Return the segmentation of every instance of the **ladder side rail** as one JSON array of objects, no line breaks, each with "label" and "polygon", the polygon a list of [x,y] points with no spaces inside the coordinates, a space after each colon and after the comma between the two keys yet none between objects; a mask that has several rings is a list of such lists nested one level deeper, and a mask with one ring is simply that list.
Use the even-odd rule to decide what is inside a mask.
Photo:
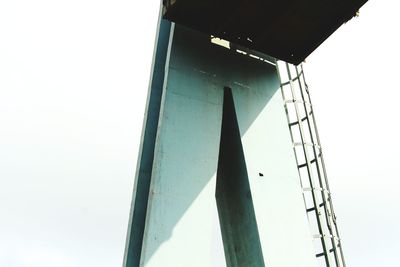
[{"label": "ladder side rail", "polygon": [[[343,267],[346,267],[343,251],[342,245],[342,241],[340,238],[336,220],[336,216],[334,210],[332,201],[332,197],[329,202],[330,207],[332,214],[332,216],[336,233],[337,236],[339,240],[339,244],[338,245],[343,265]],[[330,190],[329,183],[327,177],[326,167],[323,154],[321,150],[321,156],[320,158],[325,181],[326,187],[329,192],[331,192]],[[316,123],[314,111],[311,115],[313,122],[313,123],[315,134],[318,144],[320,144],[320,139]],[[306,92],[308,97],[308,101],[311,103],[311,98],[308,90],[308,86],[306,82],[305,77],[303,66],[301,64],[303,83],[304,83]]]},{"label": "ladder side rail", "polygon": [[[289,113],[286,102],[285,101],[287,100],[284,93],[284,87],[283,89],[284,84],[282,83],[280,83],[280,87],[283,101],[286,114],[286,119],[289,126],[291,122]],[[293,146],[294,156],[295,154],[295,160],[298,167],[299,161],[295,147]],[[293,144],[295,142],[292,130],[290,126],[289,127],[289,131],[292,143]],[[281,81],[281,77],[279,68],[278,63],[277,61],[276,63],[276,67],[279,80],[280,81]],[[302,190],[302,195],[304,204],[307,209],[307,205],[306,200],[305,198],[304,193]],[[302,189],[304,187],[302,179],[300,178],[300,185]],[[299,175],[299,177],[301,177],[301,174],[299,168],[297,168]],[[307,213],[307,217],[309,217],[308,212]]]},{"label": "ladder side rail", "polygon": [[288,62],[286,64],[286,68],[288,73],[290,84],[290,88],[291,92],[296,115],[299,126],[301,140],[302,142],[303,151],[305,158],[307,166],[307,171],[311,188],[311,192],[312,196],[313,204],[315,208],[315,213],[317,221],[318,229],[323,249],[325,262],[327,267],[334,266],[330,263],[329,252],[327,247],[326,241],[323,230],[322,223],[320,218],[321,214],[319,207],[319,202],[316,188],[314,179],[311,168],[310,159],[306,145],[304,134],[303,124],[300,116],[298,104],[294,90],[293,81]]},{"label": "ladder side rail", "polygon": [[[319,147],[319,154],[315,146],[312,147],[313,153],[316,160],[315,165],[320,186],[323,189],[328,189],[326,190],[321,190],[321,194],[323,201],[324,206],[323,206],[326,222],[330,235],[332,236],[331,241],[334,258],[337,266],[340,267],[342,266],[337,250],[337,246],[336,244],[335,237],[340,238],[336,235],[336,231],[333,229],[332,224],[333,224],[332,219],[333,214],[330,210],[330,198],[331,200],[329,189],[325,186],[324,182],[325,182],[322,176],[322,165],[321,167],[318,160],[318,156],[321,157],[323,153],[322,154],[322,149],[320,144],[317,140],[313,140],[315,139],[313,129],[311,126],[310,120],[309,113],[313,113],[312,104],[310,106],[310,110],[307,110],[307,106],[305,103],[306,100],[304,96],[303,87],[300,81],[300,75],[304,77],[304,72],[302,71],[299,73],[297,65],[295,68],[297,76],[299,77],[297,80],[303,103],[304,108],[306,112],[305,113],[307,118],[306,120],[310,136],[311,143],[316,143]],[[311,104],[310,98],[308,100],[310,104]],[[316,121],[313,121],[314,126]]]},{"label": "ladder side rail", "polygon": [[[306,208],[306,213],[309,220],[311,219],[309,215],[309,211],[316,211],[315,206],[308,209],[307,202],[305,198],[305,194],[313,190],[311,187],[310,190],[304,188],[303,176],[300,172],[300,168],[308,166],[304,163],[300,164],[300,161],[297,154],[298,154],[297,150],[295,149],[296,145],[294,136],[293,135],[293,129],[291,126],[298,124],[298,120],[293,122],[292,122],[290,114],[288,110],[288,103],[293,103],[293,100],[287,100],[284,91],[284,86],[289,85],[291,81],[299,79],[299,75],[293,79],[286,82],[286,81],[281,83],[281,92],[283,97],[285,110],[287,115],[287,120],[289,125],[289,129],[292,141],[294,145],[293,147],[298,169],[300,179],[300,183],[304,191],[302,192],[304,204]],[[322,241],[321,237],[324,236],[321,234],[312,234],[313,238],[319,238],[322,246]],[[282,81],[282,77],[280,71],[279,64],[277,64],[277,69],[280,81]],[[326,256],[325,252],[321,253],[317,250],[316,257]],[[303,142],[298,144],[299,145],[304,146]],[[309,229],[313,232],[314,229]],[[308,173],[307,175],[308,179],[309,177]],[[304,118],[301,120],[304,121]],[[293,99],[293,94],[292,97]]]}]

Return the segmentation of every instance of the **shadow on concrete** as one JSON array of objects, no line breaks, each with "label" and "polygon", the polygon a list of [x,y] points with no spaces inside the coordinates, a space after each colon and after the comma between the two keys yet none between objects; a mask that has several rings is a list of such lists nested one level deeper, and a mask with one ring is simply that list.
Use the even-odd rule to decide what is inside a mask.
[{"label": "shadow on concrete", "polygon": [[226,265],[231,266],[260,267],[265,266],[253,203],[249,181],[239,128],[236,115],[232,92],[230,88],[225,88],[224,97],[222,125],[218,164],[216,187],[216,198],[224,248],[225,253]]},{"label": "shadow on concrete", "polygon": [[[152,178],[161,173],[177,182],[169,186],[160,179],[149,184],[148,170],[140,169],[137,175],[138,184],[143,179],[149,187],[138,189],[149,193],[147,198],[140,200],[136,199],[135,208],[139,205],[142,210],[139,217],[141,223],[135,225],[131,223],[125,262],[125,267],[139,267],[139,255],[143,252],[141,246],[133,245],[135,240],[142,240],[144,229],[145,213],[149,214],[152,207],[157,206],[156,216],[160,219],[157,235],[148,230],[152,243],[146,247],[146,257],[144,264],[150,259],[163,243],[171,238],[175,227],[217,172],[220,145],[224,143],[223,154],[230,151],[225,142],[238,146],[239,135],[235,140],[224,140],[220,141],[224,87],[231,87],[235,99],[240,98],[240,111],[237,115],[240,129],[233,133],[243,135],[279,89],[279,84],[275,67],[262,61],[239,54],[230,50],[210,43],[210,37],[176,24],[174,31],[167,76],[165,82],[165,91],[158,128],[158,137],[155,147],[149,147],[143,153],[154,156],[155,160],[152,166]],[[219,179],[216,196],[231,198],[237,196],[251,198],[247,193],[246,180],[243,150],[240,158],[220,157],[220,179],[226,173],[236,170],[244,174],[236,176],[237,180],[231,184],[227,181]],[[233,213],[228,210],[234,207],[219,199],[219,210],[228,209],[227,213],[220,215],[223,230],[233,226],[235,233],[244,227],[251,226],[252,243],[244,244],[245,250],[252,250],[254,262],[263,263],[259,241],[257,241],[257,228],[250,202],[246,204],[239,200],[235,204],[242,204],[242,212],[251,215],[249,221],[235,225],[229,222]],[[237,191],[223,193],[222,185],[235,187]],[[155,136],[145,136],[143,142],[155,142]],[[240,190],[234,183],[243,183],[244,187]],[[193,225],[193,231],[197,231],[201,225]],[[162,202],[157,202],[157,196],[162,194]],[[185,241],[189,247],[191,241],[189,236]],[[230,160],[239,162],[235,167]],[[262,265],[246,265],[242,266],[262,266]],[[186,105],[193,105],[189,110]],[[229,172],[229,166],[234,167]],[[235,147],[236,152],[241,149]],[[148,199],[152,200],[147,204]]]}]

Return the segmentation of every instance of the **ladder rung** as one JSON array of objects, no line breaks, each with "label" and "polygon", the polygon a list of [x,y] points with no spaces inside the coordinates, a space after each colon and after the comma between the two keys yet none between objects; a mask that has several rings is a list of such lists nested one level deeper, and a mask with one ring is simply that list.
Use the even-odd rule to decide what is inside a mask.
[{"label": "ladder rung", "polygon": [[[304,163],[299,165],[298,164],[298,168],[302,168],[308,165],[306,164],[308,163]],[[311,164],[316,162],[316,159],[314,159],[310,161],[310,165]],[[322,153],[320,153],[316,156],[319,158],[321,157]]]},{"label": "ladder rung", "polygon": [[[325,252],[321,252],[321,253],[316,254],[316,257],[320,257],[326,255]],[[329,250],[329,253],[331,253],[335,250],[333,248]]]},{"label": "ladder rung", "polygon": [[312,106],[310,102],[306,101],[293,99],[288,99],[290,100],[286,100],[284,101],[286,105],[287,104],[297,103],[306,104],[310,106],[310,107]]},{"label": "ladder rung", "polygon": [[298,75],[294,78],[288,81],[281,84],[281,86],[284,86],[290,84],[290,83],[295,81],[299,79],[303,73],[303,70],[301,70]]},{"label": "ladder rung", "polygon": [[326,234],[314,234],[313,237],[315,239],[327,238],[334,239],[339,242],[340,242],[340,238],[336,237],[337,236],[333,236],[329,234],[328,235]]},{"label": "ladder rung", "polygon": [[[307,163],[303,163],[303,164],[298,165],[298,168],[302,168],[307,166]],[[316,162],[316,159],[314,159],[310,161],[310,165],[311,164]]]},{"label": "ladder rung", "polygon": [[[309,118],[307,117],[312,115],[312,111],[310,111],[308,116],[302,118],[301,121],[303,122],[308,119]],[[290,128],[291,127],[295,125],[299,124],[299,121],[294,121],[296,122],[289,123]]]},{"label": "ladder rung", "polygon": [[[310,208],[306,209],[307,212],[314,211],[315,209],[315,207]],[[321,203],[320,205],[319,203],[319,207],[321,207],[325,206],[325,203]]]},{"label": "ladder rung", "polygon": [[321,191],[321,192],[323,191],[328,193],[329,195],[329,191],[326,189],[318,187],[310,188],[312,187],[305,187],[304,186],[303,191],[307,192],[308,191]]},{"label": "ladder rung", "polygon": [[293,145],[296,146],[314,146],[318,148],[319,148],[321,147],[317,144],[310,143],[306,142],[303,143],[299,142],[294,142]]}]

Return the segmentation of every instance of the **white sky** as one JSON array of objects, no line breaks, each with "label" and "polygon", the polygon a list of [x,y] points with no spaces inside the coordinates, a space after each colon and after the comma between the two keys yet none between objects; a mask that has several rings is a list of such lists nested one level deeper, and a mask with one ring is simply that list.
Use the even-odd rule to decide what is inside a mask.
[{"label": "white sky", "polygon": [[[15,267],[100,267],[121,266],[136,162],[154,42],[158,11],[158,1],[124,1],[85,0],[51,1],[3,0],[0,4],[0,266]],[[361,16],[346,24],[310,56],[304,68],[314,104],[346,257],[349,266],[397,266],[400,234],[399,219],[400,187],[398,105],[400,99],[398,71],[400,59],[399,18],[398,12],[400,5],[397,0],[382,0],[368,2],[361,11]]]}]

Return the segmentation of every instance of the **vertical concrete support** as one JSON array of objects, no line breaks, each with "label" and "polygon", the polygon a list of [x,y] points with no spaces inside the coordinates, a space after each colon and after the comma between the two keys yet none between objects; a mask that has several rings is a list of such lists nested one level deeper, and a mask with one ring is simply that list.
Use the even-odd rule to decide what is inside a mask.
[{"label": "vertical concrete support", "polygon": [[178,26],[174,33],[170,49],[167,76],[165,80],[163,98],[156,144],[146,223],[146,227],[141,260],[141,266],[212,266],[213,228],[216,207],[215,196],[215,176],[217,165],[222,113],[223,91],[210,80],[209,74],[205,73],[200,65],[203,58],[201,54],[197,56],[193,55],[197,51],[189,48],[196,40],[191,40],[189,45]]},{"label": "vertical concrete support", "polygon": [[154,150],[161,104],[161,100],[163,89],[165,74],[165,70],[167,58],[168,46],[170,39],[171,27],[171,23],[165,20],[160,19],[158,26],[157,36],[151,76],[146,108],[145,119],[143,125],[142,140],[141,140],[135,179],[133,196],[132,197],[132,209],[129,218],[128,230],[124,258],[124,266],[131,267],[139,266],[140,255],[142,248],[143,238],[149,193],[150,183],[154,157]]},{"label": "vertical concrete support", "polygon": [[[143,160],[139,161],[139,171],[136,178],[136,195],[133,206],[133,217],[128,238],[125,266],[133,267],[188,266],[194,267],[216,266],[217,258],[227,258],[226,266],[267,266],[272,267],[315,266],[315,257],[306,219],[294,156],[279,88],[279,84],[275,66],[210,43],[210,37],[176,24],[172,29],[166,55],[162,95],[157,118],[157,128],[151,128],[157,132],[154,144],[154,135],[144,134],[144,145],[149,139],[154,145],[147,150],[142,146],[142,154],[150,150],[147,158],[152,165],[143,169],[146,176],[142,175]],[[236,138],[227,138],[228,131],[222,129],[225,87],[231,88],[231,114],[235,113],[228,121],[236,124]],[[218,224],[217,203],[223,239],[220,234],[215,235],[215,224]],[[145,176],[149,186],[141,191],[139,184]],[[135,224],[136,209],[139,209],[141,223]],[[135,226],[144,234],[135,236]],[[239,154],[229,156],[230,147]],[[222,253],[215,253],[215,248],[220,249]],[[239,206],[235,213],[235,202]],[[238,246],[243,241],[244,246]],[[223,245],[226,256],[222,251]]]},{"label": "vertical concrete support", "polygon": [[134,267],[139,266],[139,262],[141,253],[147,208],[151,176],[154,157],[154,151],[159,117],[164,80],[168,48],[171,30],[171,23],[165,20],[160,19],[159,21],[151,76],[142,135],[135,178],[133,197],[132,208],[129,220],[127,238],[124,259],[124,266],[129,267]]}]

